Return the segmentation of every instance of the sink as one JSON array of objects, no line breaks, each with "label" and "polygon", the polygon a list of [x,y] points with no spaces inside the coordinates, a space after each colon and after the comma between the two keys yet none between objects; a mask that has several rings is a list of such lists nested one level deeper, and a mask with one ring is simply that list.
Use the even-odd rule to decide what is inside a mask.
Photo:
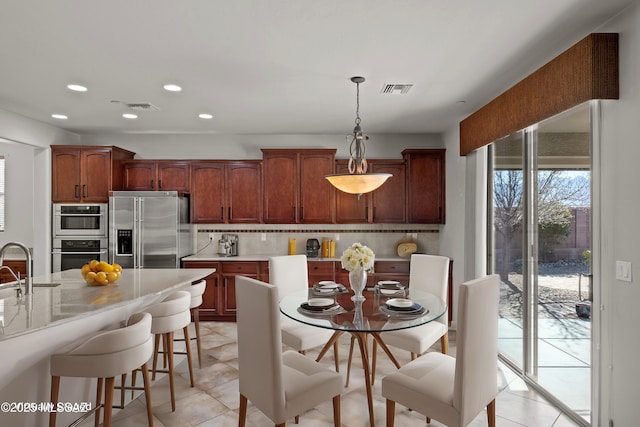
[{"label": "sink", "polygon": [[35,287],[56,287],[61,285],[61,283],[33,283],[32,286]]}]

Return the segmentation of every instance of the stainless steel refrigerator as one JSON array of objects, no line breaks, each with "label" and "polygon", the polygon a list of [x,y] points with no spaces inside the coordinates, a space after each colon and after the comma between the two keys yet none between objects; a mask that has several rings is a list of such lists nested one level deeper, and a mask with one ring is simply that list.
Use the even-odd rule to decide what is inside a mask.
[{"label": "stainless steel refrigerator", "polygon": [[124,268],[180,268],[180,259],[193,253],[192,225],[189,224],[189,200],[187,195],[181,195],[174,191],[112,191],[109,200],[109,262],[119,264]]}]

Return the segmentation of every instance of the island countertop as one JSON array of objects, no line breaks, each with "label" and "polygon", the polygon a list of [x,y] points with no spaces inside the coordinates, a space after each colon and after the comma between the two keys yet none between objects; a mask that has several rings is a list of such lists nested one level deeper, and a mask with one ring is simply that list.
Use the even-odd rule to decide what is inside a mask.
[{"label": "island countertop", "polygon": [[139,306],[142,301],[150,303],[171,291],[180,289],[214,272],[212,268],[203,269],[124,269],[118,282],[104,286],[88,286],[83,279],[79,269],[70,270],[39,276],[33,278],[34,287],[31,295],[16,296],[15,285],[3,285],[0,289],[0,341],[60,324],[111,309],[132,305]]}]

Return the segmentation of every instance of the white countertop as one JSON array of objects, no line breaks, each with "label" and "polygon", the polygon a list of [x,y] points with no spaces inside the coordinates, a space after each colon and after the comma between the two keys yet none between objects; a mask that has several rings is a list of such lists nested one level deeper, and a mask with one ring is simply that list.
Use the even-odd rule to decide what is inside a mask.
[{"label": "white countertop", "polygon": [[216,271],[211,268],[203,269],[124,269],[118,282],[104,286],[88,286],[82,278],[79,269],[71,270],[34,277],[33,284],[42,284],[61,283],[54,287],[42,287],[34,286],[32,294],[17,299],[15,289],[3,285],[0,289],[0,340],[6,339],[84,317],[114,308],[140,302],[141,298],[159,298],[169,292],[186,286]]},{"label": "white countertop", "polygon": [[[236,261],[268,261],[273,254],[241,255],[229,257],[206,254],[199,255],[195,255],[187,256],[182,258],[182,261],[206,261],[213,262]],[[402,258],[398,256],[389,255],[387,256],[382,255],[380,256],[376,256],[375,261],[404,261],[409,262],[409,258]],[[308,257],[308,261],[319,261],[340,262],[340,258],[330,258]]]}]

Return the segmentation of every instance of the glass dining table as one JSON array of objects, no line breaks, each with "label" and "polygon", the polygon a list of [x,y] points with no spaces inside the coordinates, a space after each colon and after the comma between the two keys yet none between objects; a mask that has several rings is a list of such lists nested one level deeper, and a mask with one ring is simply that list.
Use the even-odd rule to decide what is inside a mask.
[{"label": "glass dining table", "polygon": [[372,379],[366,338],[370,335],[385,352],[398,369],[399,364],[381,337],[382,332],[412,328],[436,320],[447,312],[447,305],[442,299],[435,295],[422,291],[410,290],[404,295],[386,294],[369,287],[364,293],[365,301],[352,301],[353,292],[339,293],[335,295],[319,295],[312,288],[292,293],[283,297],[280,302],[280,310],[285,316],[302,323],[335,331],[328,343],[323,347],[316,360],[320,360],[337,339],[345,332],[350,333],[358,342],[363,365],[369,413],[370,426],[375,427],[373,408]]}]

